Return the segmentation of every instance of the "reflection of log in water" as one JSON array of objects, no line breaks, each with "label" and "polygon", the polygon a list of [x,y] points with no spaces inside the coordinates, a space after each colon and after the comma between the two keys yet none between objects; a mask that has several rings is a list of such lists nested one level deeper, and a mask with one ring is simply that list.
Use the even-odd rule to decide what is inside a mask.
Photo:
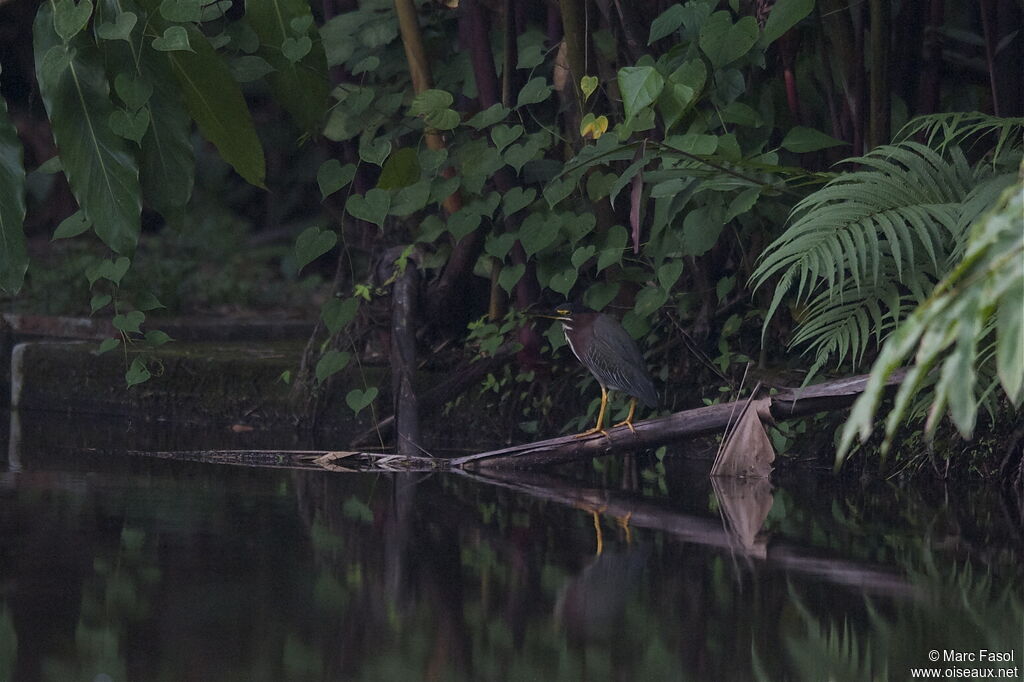
[{"label": "reflection of log in water", "polygon": [[464,472],[466,476],[475,480],[517,491],[534,497],[627,520],[630,526],[656,530],[670,534],[684,541],[743,553],[772,567],[813,576],[831,583],[855,588],[864,592],[897,596],[913,596],[914,590],[907,580],[894,570],[861,562],[824,556],[806,548],[783,541],[771,541],[756,535],[771,507],[770,483],[761,478],[750,482],[728,481],[715,487],[725,519],[717,520],[691,515],[668,509],[653,501],[612,490],[579,488],[567,480],[544,474],[489,471],[485,474]]}]

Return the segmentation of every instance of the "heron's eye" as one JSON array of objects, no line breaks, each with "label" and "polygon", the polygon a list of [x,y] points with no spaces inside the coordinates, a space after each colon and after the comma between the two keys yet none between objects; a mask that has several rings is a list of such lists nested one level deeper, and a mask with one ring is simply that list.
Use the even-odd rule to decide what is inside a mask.
[{"label": "heron's eye", "polygon": [[571,311],[567,309],[559,309],[555,311],[557,312],[555,313],[562,315],[569,315]]}]

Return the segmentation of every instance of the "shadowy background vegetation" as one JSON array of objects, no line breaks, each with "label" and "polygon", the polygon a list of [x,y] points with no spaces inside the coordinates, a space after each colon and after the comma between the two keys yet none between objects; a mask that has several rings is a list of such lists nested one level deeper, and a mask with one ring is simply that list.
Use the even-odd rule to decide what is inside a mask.
[{"label": "shadowy background vegetation", "polygon": [[[968,467],[992,474],[1023,435],[1012,431],[1024,378],[1024,236],[1021,229],[1022,43],[1020,5],[1012,0],[865,2],[826,0],[729,1],[511,0],[382,1],[202,0],[8,0],[0,5],[0,282],[10,298],[7,309],[110,316],[121,334],[102,343],[103,352],[125,345],[127,383],[149,379],[161,316],[191,314],[317,316],[318,325],[292,380],[300,413],[313,425],[327,393],[341,391],[356,413],[387,396],[382,387],[351,388],[363,362],[387,356],[389,285],[411,268],[416,274],[419,348],[440,368],[515,347],[515,360],[489,373],[482,389],[512,397],[499,410],[511,438],[581,426],[556,409],[577,387],[551,376],[572,371],[560,330],[532,325],[522,315],[568,298],[616,314],[645,351],[669,411],[715,401],[736,388],[751,360],[767,385],[800,384],[824,373],[862,372],[881,356],[875,383],[844,435],[842,453],[871,433],[884,375],[912,357],[918,363],[886,424],[883,453],[894,436],[937,438],[941,457],[965,449],[964,439],[977,436]],[[835,420],[779,428],[775,444],[785,450],[803,431],[819,434],[803,448],[831,451]],[[928,447],[902,448],[901,467],[928,462]],[[913,419],[925,430],[897,430]]]}]

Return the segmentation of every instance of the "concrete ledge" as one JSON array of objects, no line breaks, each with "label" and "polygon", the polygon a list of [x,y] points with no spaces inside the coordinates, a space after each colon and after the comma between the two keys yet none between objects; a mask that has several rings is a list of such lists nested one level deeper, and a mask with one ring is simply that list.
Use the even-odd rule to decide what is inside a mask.
[{"label": "concrete ledge", "polygon": [[[96,357],[96,342],[69,341],[32,341],[16,344],[11,355],[11,407],[19,409],[220,425],[257,423],[266,426],[293,424],[289,386],[278,379],[283,371],[296,369],[305,342],[265,342],[256,348],[250,343],[197,342],[169,344],[151,353],[153,378],[138,386],[126,387],[125,371],[135,352],[114,351]],[[368,409],[365,419],[356,419],[345,405],[344,392],[334,400],[338,409],[330,409],[329,426],[354,430],[369,428]],[[386,369],[366,366],[369,380],[385,384]],[[363,384],[353,373],[352,386]]]}]

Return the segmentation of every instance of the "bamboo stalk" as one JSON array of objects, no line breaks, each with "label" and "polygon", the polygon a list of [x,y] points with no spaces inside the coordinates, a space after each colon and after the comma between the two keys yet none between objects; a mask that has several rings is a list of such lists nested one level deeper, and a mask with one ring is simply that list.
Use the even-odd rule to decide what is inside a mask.
[{"label": "bamboo stalk", "polygon": [[890,127],[891,99],[889,76],[890,33],[891,27],[891,10],[888,0],[870,0],[869,9],[870,13],[871,61],[870,84],[870,137],[869,146],[873,148],[889,142],[891,135]]}]

